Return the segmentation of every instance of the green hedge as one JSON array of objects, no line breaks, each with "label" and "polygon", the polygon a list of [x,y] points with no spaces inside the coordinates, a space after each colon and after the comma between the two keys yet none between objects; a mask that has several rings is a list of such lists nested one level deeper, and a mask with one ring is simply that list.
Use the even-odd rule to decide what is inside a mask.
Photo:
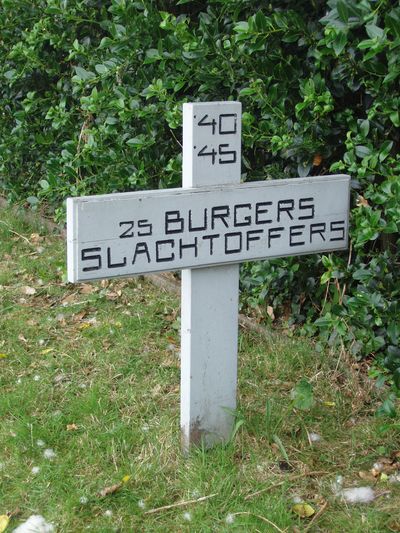
[{"label": "green hedge", "polygon": [[343,343],[358,357],[378,355],[400,387],[399,259],[400,179],[399,141],[400,9],[399,1],[374,0],[273,0],[269,3],[253,0],[170,1],[88,0],[3,0],[0,15],[0,188],[11,201],[23,199],[33,205],[41,202],[61,220],[65,196],[175,186],[181,181],[181,114],[182,102],[239,99],[243,102],[243,178],[249,180],[325,174],[333,171],[352,175],[351,253],[276,260],[245,265],[241,277],[248,304],[269,306],[288,315],[311,333],[319,332],[330,344]]}]

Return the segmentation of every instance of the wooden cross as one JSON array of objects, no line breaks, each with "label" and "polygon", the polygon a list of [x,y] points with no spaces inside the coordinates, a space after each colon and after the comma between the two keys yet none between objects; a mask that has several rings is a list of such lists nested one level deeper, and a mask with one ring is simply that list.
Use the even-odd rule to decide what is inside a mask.
[{"label": "wooden cross", "polygon": [[68,280],[72,282],[129,276],[171,270],[182,270],[181,361],[181,430],[183,451],[201,443],[208,447],[228,440],[232,432],[236,402],[239,274],[239,263],[244,261],[347,249],[348,238],[350,176],[339,175],[241,183],[241,105],[238,101],[183,104],[183,188],[121,193],[67,199],[67,226]]}]

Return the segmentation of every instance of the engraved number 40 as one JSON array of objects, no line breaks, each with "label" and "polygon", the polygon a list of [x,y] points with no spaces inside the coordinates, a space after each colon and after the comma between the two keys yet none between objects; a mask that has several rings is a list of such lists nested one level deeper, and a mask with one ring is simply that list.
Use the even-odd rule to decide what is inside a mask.
[{"label": "engraved number 40", "polygon": [[[228,135],[237,133],[237,113],[232,113],[230,114],[218,114],[218,133],[221,135]],[[210,119],[207,113],[198,121],[198,126],[211,126],[213,136],[216,132],[217,121],[214,118]]]}]

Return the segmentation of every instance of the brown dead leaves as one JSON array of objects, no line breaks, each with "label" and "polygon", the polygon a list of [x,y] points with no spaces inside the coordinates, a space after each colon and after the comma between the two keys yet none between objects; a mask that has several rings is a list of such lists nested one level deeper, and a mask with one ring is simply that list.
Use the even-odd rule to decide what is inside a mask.
[{"label": "brown dead leaves", "polygon": [[34,287],[26,286],[25,285],[22,289],[22,292],[24,295],[31,296],[35,295],[37,291],[36,290]]},{"label": "brown dead leaves", "polygon": [[369,203],[367,199],[361,195],[358,195],[356,202],[357,207],[369,207]]},{"label": "brown dead leaves", "polygon": [[360,471],[358,474],[360,478],[366,481],[373,482],[375,483],[379,481],[387,481],[389,475],[394,474],[400,472],[400,450],[396,450],[391,453],[389,457],[379,457],[373,465],[371,469],[364,471]]},{"label": "brown dead leaves", "polygon": [[121,489],[124,485],[128,483],[131,477],[130,475],[125,475],[120,482],[106,487],[100,490],[97,494],[99,497],[103,498],[110,495],[114,494]]}]

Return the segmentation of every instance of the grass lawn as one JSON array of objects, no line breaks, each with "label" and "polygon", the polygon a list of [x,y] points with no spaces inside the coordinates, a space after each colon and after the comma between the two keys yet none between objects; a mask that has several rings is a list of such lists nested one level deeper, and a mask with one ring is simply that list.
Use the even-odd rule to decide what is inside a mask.
[{"label": "grass lawn", "polygon": [[[7,532],[34,514],[41,514],[60,532],[206,532],[210,531],[371,532],[400,531],[400,483],[389,483],[398,466],[395,452],[400,448],[399,421],[375,417],[380,391],[365,376],[365,368],[350,361],[345,354],[318,354],[310,342],[292,337],[284,331],[272,332],[268,339],[241,331],[240,339],[237,431],[229,444],[206,451],[198,448],[185,458],[180,451],[179,406],[179,301],[140,278],[73,285],[65,284],[65,245],[62,238],[24,221],[24,217],[3,209],[0,220],[0,515],[20,510],[10,521]],[[370,504],[351,505],[333,494],[332,485],[338,475],[343,475],[343,487],[372,486],[378,497]],[[309,503],[316,513],[308,518],[300,518],[293,510],[293,498]],[[383,474],[370,472],[375,462],[382,462]],[[296,405],[290,393],[295,387],[298,393]],[[174,505],[183,501],[193,501],[183,506]],[[163,506],[172,507],[148,513]]]}]

